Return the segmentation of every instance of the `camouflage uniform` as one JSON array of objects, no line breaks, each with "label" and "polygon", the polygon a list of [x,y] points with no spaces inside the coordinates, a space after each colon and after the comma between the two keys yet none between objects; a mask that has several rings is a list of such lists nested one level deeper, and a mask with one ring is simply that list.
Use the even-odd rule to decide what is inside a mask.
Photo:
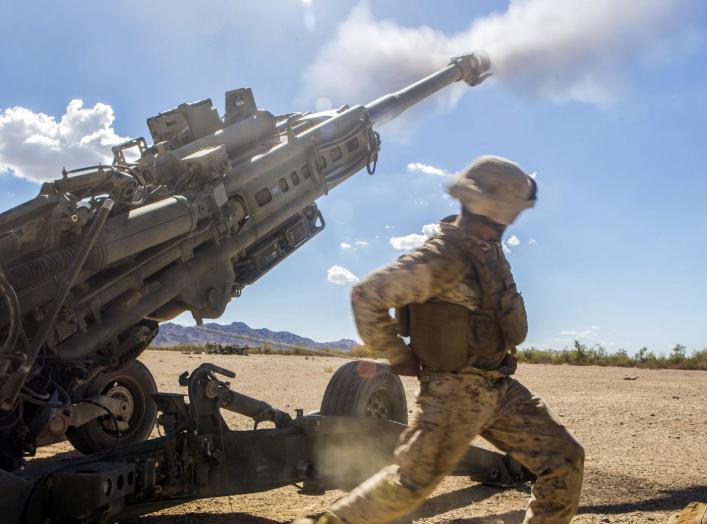
[{"label": "camouflage uniform", "polygon": [[[576,510],[581,489],[583,472],[583,449],[539,398],[518,382],[497,371],[468,367],[456,372],[440,372],[423,370],[415,420],[403,434],[395,452],[395,464],[385,468],[333,505],[324,521],[341,520],[350,524],[390,522],[415,509],[453,469],[466,452],[472,439],[479,434],[508,453],[536,475],[525,523],[557,523],[570,521]],[[441,224],[441,234],[429,240],[425,245],[388,266],[373,273],[354,288],[353,308],[359,332],[363,341],[394,363],[404,360],[409,350],[397,334],[395,322],[389,315],[389,309],[435,299],[460,304],[472,310],[478,307],[480,290],[468,276],[469,259],[452,239],[461,240],[468,236],[464,230],[451,224]],[[501,251],[498,243],[488,242],[489,247]]]}]

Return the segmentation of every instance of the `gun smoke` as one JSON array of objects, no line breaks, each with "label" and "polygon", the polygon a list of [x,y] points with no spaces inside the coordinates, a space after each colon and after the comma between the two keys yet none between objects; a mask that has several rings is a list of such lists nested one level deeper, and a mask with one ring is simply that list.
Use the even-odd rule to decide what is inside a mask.
[{"label": "gun smoke", "polygon": [[[484,49],[490,54],[496,80],[514,90],[556,102],[578,101],[603,106],[611,104],[619,95],[633,70],[666,58],[672,50],[684,51],[700,34],[689,26],[689,21],[700,6],[696,0],[530,0],[511,0],[506,11],[491,14],[473,21],[466,31],[450,35],[426,26],[414,28],[404,27],[392,21],[375,19],[365,3],[358,5],[338,28],[334,37],[319,53],[304,75],[302,97],[310,103],[325,95],[335,104],[366,102],[380,95],[381,89],[396,90],[422,75],[428,74],[448,62],[450,57],[473,50]],[[465,90],[463,86],[455,86],[436,98],[440,109],[451,109]]]}]

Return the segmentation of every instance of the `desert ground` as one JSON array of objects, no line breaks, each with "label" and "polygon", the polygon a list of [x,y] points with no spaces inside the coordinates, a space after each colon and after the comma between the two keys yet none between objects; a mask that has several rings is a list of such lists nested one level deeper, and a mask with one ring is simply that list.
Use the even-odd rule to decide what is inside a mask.
[{"label": "desert ground", "polygon": [[[586,448],[585,483],[579,510],[574,522],[664,522],[691,501],[707,502],[707,372],[693,371],[535,365],[521,365],[515,377],[545,399]],[[208,361],[237,372],[231,388],[266,401],[279,408],[292,413],[299,407],[306,412],[318,409],[326,386],[335,369],[346,361],[340,358],[264,355],[239,356],[195,355],[149,350],[139,358],[153,371],[160,391],[182,391],[177,384],[178,374]],[[131,521],[135,524],[202,523],[246,522],[251,523],[288,522],[296,518],[316,513],[341,496],[342,492],[329,492],[322,496],[301,496],[294,486],[259,494],[211,499],[190,503]],[[484,486],[458,476],[448,478],[412,517],[409,522],[522,523],[530,489],[501,489]],[[253,423],[237,415],[225,414],[231,428],[250,429]],[[414,404],[417,382],[412,378],[404,378],[410,410]],[[46,457],[69,448],[63,443],[40,450],[40,455]]]}]

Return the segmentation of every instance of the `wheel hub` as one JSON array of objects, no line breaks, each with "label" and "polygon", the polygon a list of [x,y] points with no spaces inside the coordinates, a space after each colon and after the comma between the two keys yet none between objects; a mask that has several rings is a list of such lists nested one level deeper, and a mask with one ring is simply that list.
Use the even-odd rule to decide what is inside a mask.
[{"label": "wheel hub", "polygon": [[[118,383],[113,383],[103,394],[106,396],[118,399],[121,401],[120,413],[114,417],[119,421],[128,422],[132,416],[134,409],[134,400],[133,395],[129,388]],[[102,422],[104,429],[115,431],[111,417],[105,417]]]},{"label": "wheel hub", "polygon": [[367,416],[384,420],[389,420],[392,408],[390,399],[385,393],[384,388],[378,388],[371,396],[366,406],[365,412]]}]

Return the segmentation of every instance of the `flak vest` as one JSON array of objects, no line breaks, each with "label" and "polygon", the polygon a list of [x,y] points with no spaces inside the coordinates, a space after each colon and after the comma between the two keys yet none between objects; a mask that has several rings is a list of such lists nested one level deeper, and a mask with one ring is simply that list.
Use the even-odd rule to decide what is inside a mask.
[{"label": "flak vest", "polygon": [[396,310],[399,334],[410,337],[410,347],[425,368],[436,371],[456,371],[469,366],[487,370],[498,369],[508,352],[515,353],[515,347],[526,339],[528,326],[526,311],[522,297],[518,291],[508,262],[499,243],[486,242],[470,237],[458,239],[445,235],[445,241],[451,242],[465,253],[469,262],[464,278],[476,284],[480,292],[478,309],[471,310],[464,306],[446,301],[432,300],[419,304],[410,304]]}]

